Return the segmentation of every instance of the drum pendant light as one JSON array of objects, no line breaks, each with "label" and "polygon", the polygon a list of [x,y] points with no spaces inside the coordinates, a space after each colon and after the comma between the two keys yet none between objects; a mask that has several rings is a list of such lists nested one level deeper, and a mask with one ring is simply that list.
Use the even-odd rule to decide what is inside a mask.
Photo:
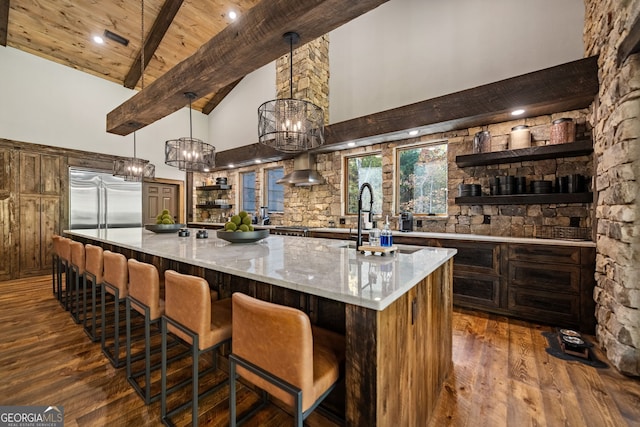
[{"label": "drum pendant light", "polygon": [[165,144],[165,164],[178,168],[183,171],[192,172],[209,172],[215,165],[215,147],[200,140],[192,137],[192,108],[191,106],[192,100],[196,98],[196,94],[192,92],[188,92],[184,94],[189,100],[189,137],[183,137],[172,140],[167,140]]},{"label": "drum pendant light", "polygon": [[290,43],[290,98],[278,99],[265,102],[258,109],[258,124],[259,142],[280,151],[291,153],[301,152],[319,147],[324,144],[324,118],[323,109],[309,101],[293,99],[293,45],[299,41],[299,35],[294,32],[287,32],[282,36]]}]

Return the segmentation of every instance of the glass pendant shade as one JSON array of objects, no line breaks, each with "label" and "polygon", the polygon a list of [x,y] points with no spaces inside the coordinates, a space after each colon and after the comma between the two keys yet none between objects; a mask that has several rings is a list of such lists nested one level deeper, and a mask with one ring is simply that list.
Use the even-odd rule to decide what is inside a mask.
[{"label": "glass pendant shade", "polygon": [[278,99],[265,102],[258,109],[258,126],[259,142],[280,151],[291,153],[301,152],[319,147],[324,144],[324,114],[322,109],[311,102],[293,98],[293,44],[298,42],[299,34],[292,32],[286,32],[283,37],[290,42],[290,98]]},{"label": "glass pendant shade", "polygon": [[288,98],[289,99],[278,99],[265,102],[258,108],[259,122],[259,142],[272,147],[279,151],[292,153],[304,151],[319,147],[324,144],[324,115],[322,109],[316,105],[307,101]]},{"label": "glass pendant shade", "polygon": [[215,149],[212,145],[205,143],[201,140],[189,137],[183,137],[165,142],[165,164],[176,167],[183,171],[200,172],[209,172],[215,165]]},{"label": "glass pendant shade", "polygon": [[196,93],[188,92],[184,94],[189,100],[189,124],[190,136],[166,141],[165,146],[165,164],[178,168],[183,171],[192,172],[208,172],[215,167],[215,147],[200,140],[192,137],[192,130],[191,101],[196,98]]}]

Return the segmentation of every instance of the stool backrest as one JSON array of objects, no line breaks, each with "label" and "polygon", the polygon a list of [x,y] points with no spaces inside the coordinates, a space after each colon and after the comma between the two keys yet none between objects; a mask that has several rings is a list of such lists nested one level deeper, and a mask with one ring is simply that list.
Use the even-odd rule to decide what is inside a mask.
[{"label": "stool backrest", "polygon": [[95,276],[96,280],[96,284],[100,284],[103,282],[104,260],[103,255],[103,251],[102,247],[89,244],[86,244],[85,249],[85,268],[87,272]]},{"label": "stool backrest", "polygon": [[[158,271],[154,265],[140,262],[134,259],[128,259],[129,281],[129,295],[139,301],[143,304],[149,307],[149,311],[150,319],[157,319],[160,315],[159,297],[160,291],[160,284]],[[137,306],[134,302],[132,306],[139,311]]]},{"label": "stool backrest", "polygon": [[103,253],[104,270],[103,277],[105,282],[119,289],[119,298],[124,298],[127,296],[128,288],[128,270],[127,259],[124,255],[106,250]]},{"label": "stool backrest", "polygon": [[70,252],[71,264],[75,266],[78,270],[78,274],[83,274],[85,270],[85,248],[83,244],[79,242],[75,241],[70,241]]},{"label": "stool backrest", "polygon": [[[233,293],[232,298],[232,349],[233,353],[301,389],[303,393],[303,408],[310,406],[314,401],[313,384],[313,340],[310,320],[304,312],[293,308],[267,302],[239,293]],[[259,387],[288,404],[294,404],[290,394],[238,366],[238,373]]]},{"label": "stool backrest", "polygon": [[[165,270],[165,315],[180,324],[186,327],[199,335],[204,335],[206,332],[211,330],[211,295],[208,282],[202,278],[194,276],[181,274],[171,270]],[[192,339],[186,334],[169,324],[169,330],[190,344]]]},{"label": "stool backrest", "polygon": [[60,244],[62,237],[58,235],[53,235],[52,238],[52,245],[54,254],[59,257],[60,248]]},{"label": "stool backrest", "polygon": [[71,261],[71,248],[70,243],[71,245],[72,240],[64,237],[61,237],[59,241],[59,249],[58,256],[62,259],[68,263]]}]

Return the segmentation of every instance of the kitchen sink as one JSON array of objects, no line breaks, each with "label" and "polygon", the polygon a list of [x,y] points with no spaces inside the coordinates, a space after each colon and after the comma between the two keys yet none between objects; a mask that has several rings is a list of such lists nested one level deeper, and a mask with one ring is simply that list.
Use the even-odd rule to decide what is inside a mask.
[{"label": "kitchen sink", "polygon": [[[398,247],[397,253],[409,254],[412,254],[425,248],[421,247]],[[356,242],[353,242],[349,243],[345,243],[334,246],[334,247],[341,248],[345,248],[354,249],[356,248],[355,243]],[[366,246],[366,242],[362,245]]]}]

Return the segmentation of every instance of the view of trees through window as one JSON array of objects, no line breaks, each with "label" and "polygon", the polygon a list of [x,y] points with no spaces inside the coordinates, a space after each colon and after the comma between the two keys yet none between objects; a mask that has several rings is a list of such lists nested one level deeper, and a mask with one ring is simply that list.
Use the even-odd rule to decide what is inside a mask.
[{"label": "view of trees through window", "polygon": [[282,184],[277,184],[277,181],[284,176],[284,170],[281,166],[277,168],[269,169],[265,171],[266,183],[266,193],[265,198],[266,202],[266,206],[268,206],[269,212],[284,212],[284,188]]},{"label": "view of trees through window", "polygon": [[425,145],[398,150],[398,205],[400,211],[409,211],[415,214],[447,214],[447,142],[438,143]]},{"label": "view of trees through window", "polygon": [[[367,156],[351,157],[347,158],[346,163],[347,181],[347,214],[357,214],[358,210],[358,200],[360,187],[364,183],[369,183],[373,190],[373,196],[374,200],[373,211],[376,215],[382,214],[382,199],[383,195],[382,188],[382,156],[378,154],[365,155]],[[368,210],[370,202],[369,194],[366,190],[363,195],[363,207]]]}]

